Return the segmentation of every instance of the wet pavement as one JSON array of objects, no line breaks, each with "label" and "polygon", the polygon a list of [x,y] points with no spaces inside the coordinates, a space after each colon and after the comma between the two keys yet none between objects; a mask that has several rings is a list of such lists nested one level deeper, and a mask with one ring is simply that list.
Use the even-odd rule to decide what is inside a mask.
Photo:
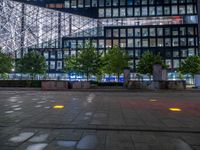
[{"label": "wet pavement", "polygon": [[0,91],[0,150],[200,150],[200,92],[170,92],[165,91],[159,92],[82,92],[51,92],[29,91]]}]

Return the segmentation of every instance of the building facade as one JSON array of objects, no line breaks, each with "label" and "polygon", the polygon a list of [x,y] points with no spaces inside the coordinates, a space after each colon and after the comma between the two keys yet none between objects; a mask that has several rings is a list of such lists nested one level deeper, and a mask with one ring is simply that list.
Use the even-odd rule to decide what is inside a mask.
[{"label": "building facade", "polygon": [[[49,41],[42,41],[32,46],[28,46],[28,49],[36,49],[41,51],[46,58],[49,68],[49,72],[61,73],[63,68],[63,62],[64,58],[70,55],[76,55],[85,42],[91,41],[98,52],[106,53],[108,49],[114,46],[118,46],[124,49],[128,54],[130,58],[129,62],[129,66],[133,72],[136,71],[137,64],[140,58],[145,51],[151,51],[156,54],[159,53],[163,58],[165,62],[169,67],[169,71],[174,71],[179,68],[181,62],[189,56],[199,55],[199,45],[198,14],[199,12],[197,8],[200,2],[196,0],[37,0],[24,0],[24,3],[35,5],[47,9],[62,13],[63,14],[67,14],[67,21],[65,21],[66,28],[65,34],[63,33],[62,26],[58,27],[58,33],[60,34],[57,39],[57,45],[49,44]],[[64,18],[58,16],[58,21],[62,24]]]}]

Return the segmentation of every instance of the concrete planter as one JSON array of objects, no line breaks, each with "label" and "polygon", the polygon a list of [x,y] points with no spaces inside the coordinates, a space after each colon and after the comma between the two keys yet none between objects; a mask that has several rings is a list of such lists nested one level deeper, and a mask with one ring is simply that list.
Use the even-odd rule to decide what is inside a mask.
[{"label": "concrete planter", "polygon": [[90,89],[91,87],[91,86],[90,82],[84,81],[78,81],[76,82],[70,82],[72,90],[73,89]]},{"label": "concrete planter", "polygon": [[43,91],[56,90],[67,90],[68,88],[68,82],[66,81],[42,81],[41,87]]},{"label": "concrete planter", "polygon": [[161,89],[182,90],[186,88],[186,82],[184,81],[129,81],[128,85],[128,89],[148,89],[150,90]]}]

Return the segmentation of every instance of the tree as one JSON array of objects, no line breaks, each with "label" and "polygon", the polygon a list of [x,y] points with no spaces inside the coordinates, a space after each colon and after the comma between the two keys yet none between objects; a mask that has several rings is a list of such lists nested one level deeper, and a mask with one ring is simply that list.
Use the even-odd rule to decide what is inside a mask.
[{"label": "tree", "polygon": [[97,75],[97,72],[98,74],[101,67],[101,55],[97,53],[96,49],[92,46],[92,43],[86,43],[84,46],[84,48],[81,48],[80,51],[77,56],[72,56],[68,58],[66,58],[65,65],[65,71],[69,72],[73,72],[80,73],[86,75],[88,81],[90,76],[93,75]]},{"label": "tree", "polygon": [[178,69],[182,72],[181,73],[185,74],[189,74],[192,75],[192,76],[194,80],[194,75],[197,74],[199,74],[200,72],[200,57],[198,56],[192,56],[188,57],[185,61],[182,62],[180,68]]},{"label": "tree", "polygon": [[122,74],[124,70],[124,68],[128,67],[128,64],[129,58],[125,51],[125,50],[122,49],[117,46],[115,46],[107,51],[109,52],[105,54],[104,59],[105,64],[104,67],[104,71],[105,73],[110,75],[113,74],[117,75],[118,81],[119,81],[120,74]]},{"label": "tree", "polygon": [[3,76],[4,78],[6,73],[10,73],[12,71],[13,67],[13,61],[12,57],[2,52],[0,48],[0,75],[1,79]]},{"label": "tree", "polygon": [[141,74],[147,74],[150,78],[153,73],[153,65],[158,64],[162,65],[163,68],[166,68],[166,66],[163,61],[161,56],[160,55],[160,54],[155,55],[151,52],[148,51],[144,53],[138,63],[137,68],[137,72]]},{"label": "tree", "polygon": [[46,61],[44,57],[40,53],[35,51],[31,51],[26,54],[20,59],[16,61],[16,70],[21,73],[25,73],[26,75],[26,73],[31,74],[29,75],[33,78],[32,79],[37,75],[35,74],[45,74],[47,69]]},{"label": "tree", "polygon": [[70,74],[73,72],[79,72],[79,67],[77,66],[80,66],[79,62],[76,56],[75,55],[71,55],[73,56],[66,57],[64,61],[65,67],[64,66],[64,71]]}]

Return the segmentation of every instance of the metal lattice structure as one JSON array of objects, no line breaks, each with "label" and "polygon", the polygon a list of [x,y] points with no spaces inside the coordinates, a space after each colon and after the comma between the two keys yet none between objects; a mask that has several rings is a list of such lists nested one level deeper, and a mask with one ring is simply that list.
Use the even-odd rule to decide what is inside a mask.
[{"label": "metal lattice structure", "polygon": [[62,39],[62,37],[69,36],[97,36],[97,31],[98,21],[93,19],[61,12],[56,11],[34,6],[20,3],[9,0],[0,0],[0,46],[5,52],[15,54],[19,57],[30,47],[39,48],[60,48]]}]

